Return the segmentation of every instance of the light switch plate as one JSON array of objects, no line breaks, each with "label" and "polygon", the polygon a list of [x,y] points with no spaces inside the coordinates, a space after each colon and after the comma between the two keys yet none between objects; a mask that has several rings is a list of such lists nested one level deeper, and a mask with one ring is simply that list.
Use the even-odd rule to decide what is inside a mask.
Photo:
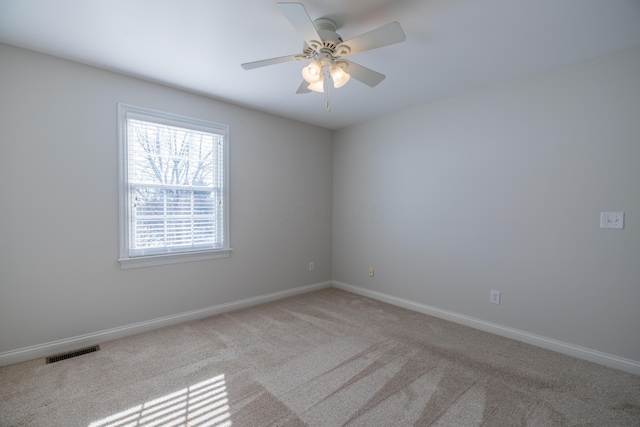
[{"label": "light switch plate", "polygon": [[600,228],[605,228],[624,229],[624,212],[601,212],[600,217]]}]

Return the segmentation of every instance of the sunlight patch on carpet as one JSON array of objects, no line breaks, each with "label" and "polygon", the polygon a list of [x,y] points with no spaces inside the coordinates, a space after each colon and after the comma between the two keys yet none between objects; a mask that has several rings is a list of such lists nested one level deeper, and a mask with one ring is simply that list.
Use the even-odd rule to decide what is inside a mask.
[{"label": "sunlight patch on carpet", "polygon": [[175,392],[147,402],[91,423],[88,427],[152,427],[161,426],[165,427],[178,426],[201,427],[231,427],[230,410],[224,375],[220,375]]}]

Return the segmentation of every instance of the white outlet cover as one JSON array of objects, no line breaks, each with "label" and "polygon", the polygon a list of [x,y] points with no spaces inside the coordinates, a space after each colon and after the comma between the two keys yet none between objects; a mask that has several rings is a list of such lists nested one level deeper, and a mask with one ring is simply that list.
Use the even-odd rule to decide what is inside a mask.
[{"label": "white outlet cover", "polygon": [[601,212],[600,217],[600,228],[605,228],[624,229],[624,212]]},{"label": "white outlet cover", "polygon": [[500,304],[500,291],[492,290],[490,292],[490,302],[494,304]]}]

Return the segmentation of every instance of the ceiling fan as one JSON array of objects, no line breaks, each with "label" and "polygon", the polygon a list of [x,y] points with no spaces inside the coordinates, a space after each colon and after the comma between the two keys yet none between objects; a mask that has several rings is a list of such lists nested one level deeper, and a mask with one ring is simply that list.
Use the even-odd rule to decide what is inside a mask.
[{"label": "ceiling fan", "polygon": [[348,40],[344,41],[336,32],[336,25],[334,21],[326,18],[311,20],[304,6],[300,3],[281,2],[276,5],[302,37],[305,42],[302,53],[241,64],[243,68],[247,70],[294,60],[311,62],[302,71],[303,80],[296,93],[323,92],[328,88],[329,75],[335,88],[341,87],[348,82],[351,77],[371,87],[377,86],[386,76],[363,66],[341,58],[368,50],[386,46],[404,41],[406,37],[399,23],[393,22]]}]

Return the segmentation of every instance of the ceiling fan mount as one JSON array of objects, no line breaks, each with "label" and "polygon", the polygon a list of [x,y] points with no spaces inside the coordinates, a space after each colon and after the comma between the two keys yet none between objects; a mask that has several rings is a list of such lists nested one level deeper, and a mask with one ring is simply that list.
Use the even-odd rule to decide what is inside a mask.
[{"label": "ceiling fan mount", "polygon": [[336,32],[337,26],[333,20],[326,18],[320,18],[312,21],[303,5],[299,3],[285,3],[281,2],[276,5],[302,37],[305,42],[302,53],[241,64],[243,68],[247,70],[294,60],[311,62],[302,71],[303,81],[296,93],[324,92],[329,76],[333,82],[335,88],[339,88],[348,82],[351,77],[373,87],[380,83],[386,76],[350,61],[341,58],[364,51],[378,48],[404,41],[406,37],[399,23],[393,22],[346,41]]},{"label": "ceiling fan mount", "polygon": [[322,32],[326,32],[331,33],[337,37],[341,42],[342,40],[336,32],[337,27],[336,23],[332,20],[327,18],[319,18],[313,21],[314,26],[323,39],[324,39]]}]

